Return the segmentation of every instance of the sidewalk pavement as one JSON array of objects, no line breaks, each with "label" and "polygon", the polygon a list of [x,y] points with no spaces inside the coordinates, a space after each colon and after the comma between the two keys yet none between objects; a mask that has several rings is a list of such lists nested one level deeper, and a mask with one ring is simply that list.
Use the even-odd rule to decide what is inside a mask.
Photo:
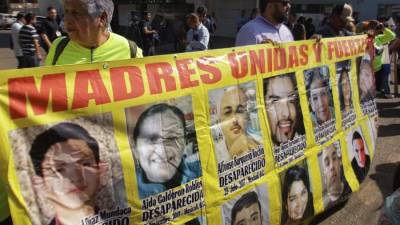
[{"label": "sidewalk pavement", "polygon": [[[340,208],[328,211],[317,217],[312,224],[327,225],[377,225],[384,201],[384,198],[392,193],[393,179],[395,169],[400,163],[400,98],[392,99],[377,99],[380,117],[379,122],[380,125],[378,134],[377,147],[375,157],[370,169],[369,176],[362,184],[359,192],[352,194],[348,202]],[[0,75],[2,69],[9,69],[16,68],[16,61],[12,51],[4,44],[6,31],[0,31]],[[235,45],[233,39],[216,37],[214,41],[216,47],[221,48]],[[159,53],[172,53],[173,45],[162,45],[158,50]]]}]

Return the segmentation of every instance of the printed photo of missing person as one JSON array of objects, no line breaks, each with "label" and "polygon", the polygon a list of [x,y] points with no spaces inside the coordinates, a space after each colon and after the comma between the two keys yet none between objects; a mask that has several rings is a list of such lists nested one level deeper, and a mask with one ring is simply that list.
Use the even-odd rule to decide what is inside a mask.
[{"label": "printed photo of missing person", "polygon": [[306,168],[307,168],[305,161],[303,161],[297,165],[290,167],[287,171],[282,172],[281,176],[282,188],[282,207],[281,224],[284,225],[300,224],[303,220],[308,218],[314,215],[313,196],[312,194],[309,176]]},{"label": "printed photo of missing person", "polygon": [[201,176],[201,169],[195,131],[191,96],[187,96],[163,102],[147,105],[142,105],[125,109],[127,124],[127,129],[131,148],[135,161],[136,178],[139,190],[139,195],[141,199],[163,192],[189,182]]},{"label": "printed photo of missing person", "polygon": [[353,109],[352,94],[351,72],[351,62],[352,61],[349,60],[345,61],[336,63],[337,84],[340,102],[340,108],[342,113],[342,117],[347,114]]},{"label": "printed photo of missing person", "polygon": [[250,191],[243,194],[237,197],[226,203],[222,207],[222,216],[224,225],[269,225],[269,202],[267,186],[266,184],[263,184]]},{"label": "printed photo of missing person", "polygon": [[346,200],[351,192],[351,189],[345,177],[343,168],[342,159],[342,155],[339,140],[329,146],[324,148],[318,155],[322,183],[323,189],[323,200],[325,209],[330,208],[335,205]]},{"label": "printed photo of missing person", "polygon": [[375,78],[371,60],[369,54],[365,54],[364,56],[357,58],[357,76],[359,92],[359,95],[361,103],[363,103],[368,101],[375,100],[374,99],[376,95]]},{"label": "printed photo of missing person", "polygon": [[117,146],[114,138],[112,117],[111,113],[96,116],[84,117],[58,123],[18,129],[9,133],[16,167],[22,194],[27,205],[27,209],[33,225],[54,224],[79,224],[86,218],[96,215],[102,210],[112,210],[118,208],[124,208],[128,206],[125,194],[124,180]]},{"label": "printed photo of missing person", "polygon": [[348,133],[347,137],[348,149],[349,159],[350,159],[353,170],[360,184],[365,179],[368,173],[371,161],[370,160],[370,155],[366,141],[360,127],[358,127],[358,128]]},{"label": "printed photo of missing person", "polygon": [[264,79],[264,98],[268,121],[273,142],[276,147],[288,141],[292,140],[297,136],[305,134],[302,111],[301,110],[296,78],[294,73],[291,73]]},{"label": "printed photo of missing person", "polygon": [[218,162],[231,160],[235,156],[241,155],[253,149],[258,149],[262,143],[256,98],[256,87],[255,82],[249,82],[247,83],[226,87],[222,89],[211,90],[209,93],[209,102],[211,118],[211,127],[216,157]]},{"label": "printed photo of missing person", "polygon": [[331,85],[329,77],[329,70],[327,66],[323,66],[304,71],[306,84],[307,94],[313,124],[314,128],[321,125],[330,120],[335,118],[332,94]]}]

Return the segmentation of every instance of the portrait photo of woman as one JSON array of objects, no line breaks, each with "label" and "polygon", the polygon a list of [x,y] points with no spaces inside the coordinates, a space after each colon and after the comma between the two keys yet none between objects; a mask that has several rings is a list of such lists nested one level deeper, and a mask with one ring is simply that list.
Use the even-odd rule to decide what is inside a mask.
[{"label": "portrait photo of woman", "polygon": [[352,97],[351,84],[349,71],[347,68],[343,67],[340,72],[338,83],[339,93],[340,103],[340,107],[342,114],[344,114],[349,113],[353,106],[352,101]]},{"label": "portrait photo of woman", "polygon": [[302,220],[314,214],[313,204],[313,200],[308,176],[306,169],[297,165],[295,165],[287,170],[283,180],[282,193],[282,215],[281,224],[284,225],[300,224]]}]

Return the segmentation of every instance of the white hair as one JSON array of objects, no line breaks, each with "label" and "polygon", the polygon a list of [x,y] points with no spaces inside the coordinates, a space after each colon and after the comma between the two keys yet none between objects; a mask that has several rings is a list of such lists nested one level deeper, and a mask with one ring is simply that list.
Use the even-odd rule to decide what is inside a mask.
[{"label": "white hair", "polygon": [[93,18],[99,17],[104,11],[107,15],[107,19],[106,24],[107,27],[109,25],[112,19],[113,15],[114,8],[114,4],[112,0],[81,0],[87,7],[88,14]]}]

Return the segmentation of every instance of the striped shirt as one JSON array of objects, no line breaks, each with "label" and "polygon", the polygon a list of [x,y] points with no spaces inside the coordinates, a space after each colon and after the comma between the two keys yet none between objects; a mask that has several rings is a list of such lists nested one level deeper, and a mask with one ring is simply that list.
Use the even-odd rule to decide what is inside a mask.
[{"label": "striped shirt", "polygon": [[23,55],[35,55],[36,49],[35,50],[34,40],[38,40],[39,38],[39,36],[36,29],[31,25],[25,25],[20,29],[19,34],[19,40],[21,48],[23,52]]}]

